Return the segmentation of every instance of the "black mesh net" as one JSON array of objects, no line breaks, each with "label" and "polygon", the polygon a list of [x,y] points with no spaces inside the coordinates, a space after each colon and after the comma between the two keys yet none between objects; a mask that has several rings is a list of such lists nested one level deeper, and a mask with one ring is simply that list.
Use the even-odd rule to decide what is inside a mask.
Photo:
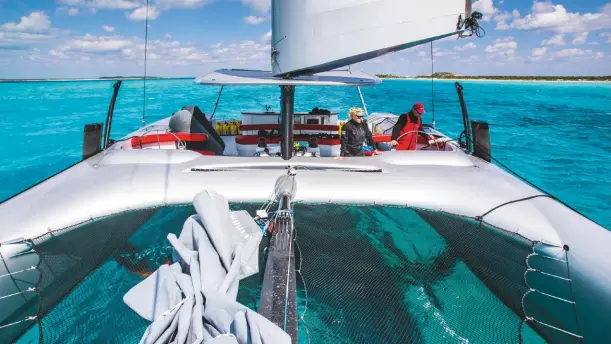
[{"label": "black mesh net", "polygon": [[[525,262],[532,249],[532,243],[514,234],[504,232],[471,219],[429,210],[373,206],[295,204],[294,208],[299,326],[299,343],[502,343],[543,343],[546,332],[535,332],[531,323],[523,325],[522,297],[528,289],[524,282]],[[180,234],[184,221],[196,211],[190,206],[128,212],[83,225],[75,230],[56,232],[35,242],[40,258],[42,308],[40,324],[44,343],[138,343],[149,323],[125,305],[122,299],[126,292],[163,264],[171,260],[171,247],[166,238],[169,233]],[[269,238],[264,236],[260,249],[260,273],[241,281],[237,302],[256,310],[259,302],[266,246]],[[38,342],[38,329],[34,326],[17,343]],[[243,209],[254,215],[260,204],[233,204],[232,210]]]},{"label": "black mesh net", "polygon": [[[304,317],[313,343],[436,343],[459,342],[518,343],[521,319],[509,309],[489,286],[503,285],[503,292],[520,294],[523,287],[500,275],[490,284],[480,280],[467,264],[460,250],[453,250],[445,239],[422,220],[414,210],[395,208],[335,206],[320,207],[303,205],[296,208],[297,242],[301,251],[301,270],[308,297],[308,309]],[[489,252],[494,248],[474,241],[465,241],[464,250]],[[515,266],[522,265],[528,252],[527,246],[512,254]],[[453,219],[452,227],[469,238],[465,224]],[[501,252],[487,257],[493,259],[505,260]],[[319,216],[304,218],[299,215],[314,212]]]}]

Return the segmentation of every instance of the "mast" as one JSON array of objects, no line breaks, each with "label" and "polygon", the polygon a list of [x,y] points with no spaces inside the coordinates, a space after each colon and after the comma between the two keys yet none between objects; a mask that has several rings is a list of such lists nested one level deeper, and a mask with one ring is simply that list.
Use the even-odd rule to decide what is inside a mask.
[{"label": "mast", "polygon": [[284,160],[288,160],[292,158],[294,140],[293,136],[294,116],[294,96],[295,86],[291,85],[280,85],[281,93],[281,155]]}]

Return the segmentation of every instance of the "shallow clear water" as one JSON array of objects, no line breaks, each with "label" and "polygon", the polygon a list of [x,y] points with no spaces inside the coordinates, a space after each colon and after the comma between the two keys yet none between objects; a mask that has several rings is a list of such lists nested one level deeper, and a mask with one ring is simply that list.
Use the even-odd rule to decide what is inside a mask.
[{"label": "shallow clear water", "polygon": [[[403,208],[297,204],[294,208],[296,237],[297,299],[299,322],[299,343],[518,343],[521,319],[506,306],[468,266],[461,253],[448,247],[448,242],[412,210]],[[193,207],[173,207],[160,210],[129,239],[129,244],[107,260],[46,315],[42,321],[44,343],[137,343],[149,324],[127,306],[121,298],[134,286],[162,264],[171,260],[171,247],[166,238],[169,232],[179,234],[182,222],[195,211]],[[254,275],[241,281],[238,302],[255,310],[260,291],[261,275]],[[545,342],[530,328],[525,326],[523,334],[526,343],[541,343]],[[494,253],[485,257],[493,263],[522,265],[524,256],[516,260],[499,259]],[[38,342],[38,332],[35,326],[17,343],[33,344]],[[479,254],[491,252],[487,247],[476,243],[461,248]],[[253,215],[259,204],[233,204],[232,209],[244,209]],[[513,283],[504,284],[505,296],[517,286]]]},{"label": "shallow clear water", "polygon": [[[611,83],[545,83],[464,81],[465,97],[471,119],[489,121],[493,156],[541,187],[606,227],[611,227]],[[79,160],[81,152],[83,126],[88,123],[104,122],[112,90],[112,81],[0,83],[0,121],[3,143],[0,147],[0,199],[4,199]],[[206,112],[211,112],[218,88],[196,85],[191,78],[168,80],[148,80],[147,85],[146,123],[169,116],[184,105],[197,104]],[[423,101],[429,113],[423,119],[430,123],[432,111],[430,82],[423,80],[385,80],[380,86],[362,88],[369,112],[406,112],[415,101]],[[216,118],[239,118],[240,111],[265,109],[266,104],[279,111],[279,90],[276,86],[262,87],[225,87]],[[342,87],[296,88],[296,111],[307,111],[316,106],[340,112],[341,118],[346,118],[348,107],[361,105],[356,89]],[[142,81],[123,81],[116,106],[111,137],[117,138],[140,127],[142,116]],[[461,113],[453,81],[436,81],[434,109],[437,128],[451,136],[458,136],[462,127]]]}]

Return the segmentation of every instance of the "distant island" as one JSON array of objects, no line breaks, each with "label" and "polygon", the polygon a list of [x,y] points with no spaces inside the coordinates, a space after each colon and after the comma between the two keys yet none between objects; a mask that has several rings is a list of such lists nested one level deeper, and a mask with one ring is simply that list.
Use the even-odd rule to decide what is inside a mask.
[{"label": "distant island", "polygon": [[[42,78],[10,79],[6,79],[0,78],[0,82],[40,82],[63,81],[85,81],[108,80],[141,80],[145,78],[142,76],[104,76],[97,78]],[[150,76],[145,77],[147,80],[152,79],[194,79],[194,77],[172,77]]]},{"label": "distant island", "polygon": [[[433,74],[433,78],[436,79],[463,80],[490,80],[513,81],[555,81],[559,82],[566,81],[583,81],[606,82],[611,82],[611,76],[466,76],[448,72],[438,72]],[[414,77],[402,76],[397,76],[389,74],[376,74],[377,78],[388,79],[431,79],[431,75],[419,75]]]},{"label": "distant island", "polygon": [[[497,76],[468,76],[447,72],[438,72],[433,74],[433,79],[460,80],[487,80],[510,81],[536,81],[565,82],[569,81],[576,82],[611,82],[611,76]],[[142,80],[143,76],[105,76],[96,78],[32,78],[20,79],[16,78],[6,79],[0,78],[0,83],[5,82],[36,82],[69,81],[88,81],[111,80]],[[400,76],[389,74],[376,74],[377,78],[386,79],[431,79],[431,75],[405,76]],[[165,79],[193,79],[196,77],[173,77],[147,76],[146,80]]]}]

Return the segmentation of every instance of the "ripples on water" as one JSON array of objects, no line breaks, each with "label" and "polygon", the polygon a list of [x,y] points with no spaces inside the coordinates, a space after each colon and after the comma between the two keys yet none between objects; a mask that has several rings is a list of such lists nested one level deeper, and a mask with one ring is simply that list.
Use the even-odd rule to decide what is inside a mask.
[{"label": "ripples on water", "polygon": [[[595,83],[568,83],[472,82],[464,81],[465,97],[471,119],[484,120],[491,124],[492,155],[519,173],[605,226],[611,229],[611,177],[611,84]],[[84,82],[0,83],[0,120],[4,144],[0,146],[0,199],[4,199],[79,160],[81,152],[83,126],[88,123],[104,122],[112,92],[112,81],[82,81]],[[208,114],[212,109],[218,88],[196,85],[192,79],[147,80],[146,123],[166,117],[184,105],[197,104]],[[424,102],[428,112],[423,119],[430,123],[432,112],[430,82],[425,80],[385,80],[380,86],[362,88],[369,112],[406,112],[416,100]],[[239,111],[264,110],[267,104],[279,111],[279,91],[277,87],[225,87],[216,115],[218,119],[239,118]],[[339,112],[341,118],[346,118],[348,107],[361,105],[356,89],[341,87],[296,88],[296,111],[307,111],[317,106]],[[116,105],[111,137],[117,138],[140,127],[142,115],[142,81],[124,81]],[[462,121],[456,92],[452,82],[438,80],[435,84],[435,119],[437,128],[455,138],[461,132]]]}]

